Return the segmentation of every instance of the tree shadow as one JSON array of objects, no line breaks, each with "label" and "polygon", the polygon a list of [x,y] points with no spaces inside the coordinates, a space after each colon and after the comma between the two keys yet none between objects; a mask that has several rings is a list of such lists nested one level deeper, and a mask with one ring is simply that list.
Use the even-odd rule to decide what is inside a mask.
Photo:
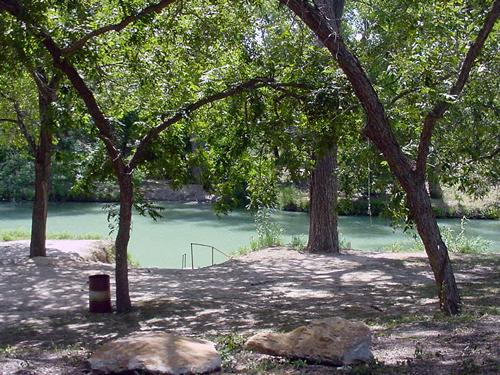
[{"label": "tree shadow", "polygon": [[[371,324],[377,335],[388,330],[397,334],[400,326],[405,335],[393,338],[398,346],[408,341],[408,337],[419,336],[414,332],[435,330],[450,337],[448,322],[442,323],[433,319],[438,309],[435,284],[424,254],[409,255],[351,252],[336,256],[304,254],[293,251],[270,249],[211,267],[194,270],[132,269],[130,273],[130,284],[135,311],[126,315],[107,314],[101,315],[87,313],[88,276],[97,273],[113,274],[113,266],[54,257],[48,260],[31,260],[21,257],[16,262],[0,265],[0,347],[19,345],[37,346],[67,344],[81,344],[90,350],[104,341],[139,331],[168,331],[179,334],[208,337],[237,332],[246,336],[263,329],[288,330],[313,320],[335,316],[361,320]],[[471,257],[470,261],[456,262],[456,276],[462,289],[465,304],[479,311],[499,305],[497,259],[476,264]],[[479,326],[471,326],[469,336],[484,335]],[[387,351],[384,346],[388,339],[376,340],[374,347]]]}]

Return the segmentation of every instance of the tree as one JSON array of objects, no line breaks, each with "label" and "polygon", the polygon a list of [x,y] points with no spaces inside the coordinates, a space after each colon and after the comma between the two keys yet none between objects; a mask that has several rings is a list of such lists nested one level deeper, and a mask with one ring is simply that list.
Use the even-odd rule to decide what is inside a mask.
[{"label": "tree", "polygon": [[[344,78],[339,75],[336,69],[331,69],[328,55],[318,45],[305,28],[290,21],[282,9],[276,8],[277,4],[266,3],[253,13],[254,20],[244,32],[248,41],[243,44],[241,55],[251,56],[243,70],[252,70],[260,75],[274,77],[282,86],[273,85],[270,90],[263,90],[218,106],[208,120],[201,122],[218,124],[218,128],[209,127],[208,131],[200,130],[210,150],[207,155],[212,157],[210,179],[220,181],[215,187],[217,196],[242,195],[236,191],[246,190],[249,206],[255,208],[260,205],[274,202],[277,184],[303,181],[307,178],[310,184],[310,225],[308,250],[312,252],[339,252],[336,205],[337,189],[336,177],[337,137],[345,148],[344,140],[354,141],[354,137],[345,137],[350,132],[355,133],[353,97]],[[231,199],[221,199],[220,204],[228,203]]]},{"label": "tree", "polygon": [[[51,163],[55,114],[54,104],[57,99],[57,93],[60,80],[60,76],[57,72],[49,76],[42,66],[34,67],[20,46],[16,46],[13,51],[17,56],[17,61],[4,61],[10,65],[8,72],[13,78],[24,82],[19,90],[13,94],[5,91],[7,87],[16,87],[12,81],[7,84],[7,80],[3,81],[5,89],[0,92],[0,98],[10,103],[11,109],[10,113],[16,118],[3,119],[3,122],[14,122],[27,143],[29,152],[34,157],[35,171],[35,190],[32,213],[32,222],[30,248],[30,257],[46,256],[46,230],[49,194],[51,170]],[[21,106],[19,98],[12,95],[27,96],[23,90],[36,90],[38,108],[36,121],[38,126],[29,126],[26,122],[26,116]],[[22,70],[18,70],[16,75],[12,75],[13,70],[12,65],[16,65],[18,61],[22,62],[26,71],[33,82],[35,89],[26,83],[27,78]],[[34,137],[29,129],[38,127],[38,135]]]},{"label": "tree", "polygon": [[[268,84],[267,80],[251,79],[241,83],[231,85],[226,89],[208,87],[209,94],[203,94],[199,88],[191,82],[195,90],[185,91],[182,96],[170,98],[177,108],[167,113],[156,108],[149,119],[161,119],[155,126],[141,126],[139,133],[128,143],[121,142],[123,135],[118,136],[119,130],[114,127],[110,116],[105,116],[104,107],[113,108],[115,102],[109,92],[104,93],[103,104],[99,104],[96,90],[84,76],[76,69],[76,64],[83,54],[82,50],[92,39],[112,31],[122,31],[131,23],[160,12],[174,1],[164,0],[136,12],[125,9],[127,14],[118,23],[106,25],[87,33],[78,39],[68,38],[74,40],[66,47],[61,47],[44,25],[43,21],[50,25],[51,20],[47,19],[44,10],[26,8],[15,0],[0,1],[0,9],[10,14],[28,29],[31,34],[46,50],[51,56],[54,66],[63,73],[83,101],[104,145],[114,173],[118,181],[120,196],[120,204],[117,236],[115,241],[116,263],[116,294],[117,311],[123,314],[131,309],[128,278],[127,250],[131,227],[134,188],[132,176],[134,172],[148,156],[153,142],[159,138],[160,134],[190,116],[195,111],[212,103],[248,90],[254,89]],[[135,58],[129,73],[141,72],[142,74],[137,80],[143,81],[148,78],[146,73],[153,74],[165,69],[165,65],[160,69],[157,65],[138,60],[134,49],[125,48],[124,43],[132,43],[137,50],[142,46],[144,54],[152,60],[159,55],[163,64],[170,64],[168,44],[164,45],[165,50],[158,52],[159,44],[157,38],[161,38],[165,29],[165,25],[160,22],[154,26],[156,34],[152,34],[148,23],[144,23],[142,32],[117,34],[107,37],[112,38],[112,42],[121,45],[121,51],[128,58]],[[158,93],[152,90],[148,93],[151,103],[145,103],[141,97],[141,105],[151,111],[158,103]],[[128,97],[135,98],[125,85],[117,85],[118,94],[128,94]],[[85,65],[88,76],[96,75],[97,67]],[[119,71],[116,78],[125,82],[131,78],[124,76],[124,71]],[[201,72],[193,70],[186,79],[199,78]],[[60,16],[68,23],[75,22],[69,17],[64,13]],[[192,24],[179,22],[179,28],[190,28]],[[203,35],[198,41],[201,46],[210,35]],[[186,69],[187,56],[181,66],[180,71]],[[101,47],[107,50],[108,46],[107,41]],[[107,64],[108,53],[102,57]],[[145,82],[156,88],[155,82]],[[139,84],[139,94],[145,94]],[[171,37],[176,38],[178,34],[172,33]],[[198,69],[204,68],[197,62]],[[160,87],[166,83],[161,80]],[[123,108],[120,102],[118,110]],[[167,22],[167,26],[173,26]]]},{"label": "tree", "polygon": [[[450,106],[451,102],[439,100],[424,118],[416,159],[414,165],[404,153],[395,136],[384,106],[380,101],[371,82],[358,59],[350,51],[345,44],[340,32],[339,22],[333,21],[341,17],[323,8],[324,1],[280,0],[281,3],[291,9],[299,18],[303,20],[330,52],[348,78],[366,114],[366,124],[363,132],[377,147],[382,152],[392,171],[405,191],[409,208],[425,247],[436,280],[441,309],[448,314],[457,314],[460,310],[460,299],[446,245],[441,238],[439,229],[431,207],[430,199],[425,187],[427,158],[432,135],[437,122],[442,118]],[[494,26],[500,12],[500,1],[496,0],[488,13],[483,26],[468,51],[460,68],[454,84],[449,88],[448,96],[458,97],[463,90],[475,61]]]}]

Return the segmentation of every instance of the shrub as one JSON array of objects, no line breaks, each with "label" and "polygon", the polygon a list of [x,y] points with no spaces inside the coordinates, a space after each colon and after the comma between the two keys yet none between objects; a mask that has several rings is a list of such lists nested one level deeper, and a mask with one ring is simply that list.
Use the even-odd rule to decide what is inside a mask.
[{"label": "shrub", "polygon": [[273,223],[271,220],[271,215],[274,210],[271,208],[259,208],[255,215],[254,219],[256,226],[256,230],[258,237],[258,242],[265,246],[269,246],[282,245],[282,240],[283,228],[277,223]]}]

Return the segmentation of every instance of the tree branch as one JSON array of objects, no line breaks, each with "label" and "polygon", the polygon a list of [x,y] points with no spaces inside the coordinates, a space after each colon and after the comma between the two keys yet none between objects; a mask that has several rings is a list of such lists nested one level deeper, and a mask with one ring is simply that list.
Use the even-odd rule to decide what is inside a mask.
[{"label": "tree branch", "polygon": [[68,60],[63,58],[61,49],[55,43],[49,35],[45,34],[41,34],[43,44],[52,56],[54,65],[64,73],[70,81],[82,100],[83,100],[95,124],[99,131],[99,136],[104,143],[108,153],[111,158],[115,168],[120,169],[125,165],[120,161],[121,156],[115,144],[112,128],[100,107],[93,93],[82,78],[74,66]]},{"label": "tree branch", "polygon": [[464,165],[465,165],[476,162],[488,160],[492,159],[496,156],[500,154],[500,147],[497,147],[497,148],[488,154],[476,158],[472,158],[462,163]]},{"label": "tree branch", "polygon": [[17,118],[16,122],[20,131],[23,135],[28,144],[29,148],[32,153],[33,156],[35,156],[37,152],[38,148],[36,143],[35,141],[29,132],[24,122],[24,117],[20,108],[17,102],[15,102],[14,105],[14,109],[16,113],[16,118]]},{"label": "tree branch", "polygon": [[[500,0],[495,0],[476,39],[469,49],[463,62],[455,84],[451,88],[448,94],[453,97],[459,96],[464,88],[476,59],[479,55],[500,14]],[[433,131],[438,120],[442,118],[451,105],[450,101],[439,101],[427,115],[424,120],[418,149],[416,167],[416,175],[421,180],[425,180],[426,164]]]},{"label": "tree branch", "polygon": [[7,122],[15,123],[27,142],[29,147],[29,151],[34,155],[35,155],[37,151],[37,147],[36,143],[31,135],[28,130],[24,122],[24,115],[22,111],[18,101],[14,98],[7,95],[1,92],[0,91],[0,96],[12,103],[12,108],[16,115],[16,119],[9,119],[5,118],[0,120],[0,121]]},{"label": "tree branch", "polygon": [[366,73],[357,59],[347,48],[340,34],[339,24],[328,20],[307,0],[279,0],[281,4],[285,5],[311,29],[337,62],[351,84],[367,116],[366,124],[363,132],[377,147],[383,153],[393,172],[404,187],[411,188],[414,172],[409,160],[402,150],[395,137],[384,109]]},{"label": "tree branch", "polygon": [[0,118],[0,122],[5,122],[16,123],[17,125],[17,121],[14,119],[4,118]]},{"label": "tree branch", "polygon": [[148,6],[136,14],[132,15],[126,17],[118,23],[107,25],[92,31],[75,41],[69,46],[62,49],[62,56],[67,57],[72,55],[84,46],[89,40],[93,38],[111,31],[119,32],[125,28],[131,23],[136,21],[152,13],[159,13],[169,5],[176,1],[174,0],[163,0],[155,4]]},{"label": "tree branch", "polygon": [[204,106],[231,96],[236,95],[245,91],[254,89],[265,86],[269,86],[274,83],[273,79],[265,78],[255,78],[231,87],[223,91],[202,98],[195,102],[186,105],[177,111],[170,117],[149,131],[140,142],[135,153],[129,163],[130,170],[132,170],[143,160],[146,150],[158,135],[163,131],[174,124],[185,118],[188,118],[191,113]]},{"label": "tree branch", "polygon": [[403,91],[393,97],[388,104],[388,106],[389,108],[395,105],[397,101],[413,93],[417,92],[420,88],[421,87],[414,87]]}]

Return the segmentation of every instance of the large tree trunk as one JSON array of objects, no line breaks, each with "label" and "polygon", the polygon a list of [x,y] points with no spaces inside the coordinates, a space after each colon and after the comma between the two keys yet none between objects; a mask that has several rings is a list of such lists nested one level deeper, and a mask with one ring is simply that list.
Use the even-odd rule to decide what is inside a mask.
[{"label": "large tree trunk", "polygon": [[425,183],[423,182],[406,189],[408,203],[419,234],[424,244],[439,292],[440,306],[445,313],[453,315],[459,313],[460,309],[460,299],[459,294],[448,253],[447,247],[441,237],[439,228],[433,211],[431,205],[431,201],[425,187]]},{"label": "large tree trunk", "polygon": [[316,164],[310,178],[310,220],[308,244],[306,248],[307,252],[317,252],[340,253],[337,226],[337,177],[336,173],[337,165],[337,154],[338,146],[336,144],[319,154],[316,159]]},{"label": "large tree trunk", "polygon": [[52,141],[52,134],[51,130],[52,122],[50,103],[43,95],[39,94],[40,132],[39,144],[35,150],[35,194],[32,213],[32,223],[30,249],[30,257],[46,256],[46,229],[48,208],[48,204],[50,181]]},{"label": "large tree trunk", "polygon": [[116,308],[118,313],[128,313],[131,309],[131,302],[129,293],[128,272],[128,260],[127,253],[130,236],[133,200],[133,187],[131,174],[121,171],[118,175],[120,193],[119,230],[115,242],[116,265],[115,266],[116,294]]}]

